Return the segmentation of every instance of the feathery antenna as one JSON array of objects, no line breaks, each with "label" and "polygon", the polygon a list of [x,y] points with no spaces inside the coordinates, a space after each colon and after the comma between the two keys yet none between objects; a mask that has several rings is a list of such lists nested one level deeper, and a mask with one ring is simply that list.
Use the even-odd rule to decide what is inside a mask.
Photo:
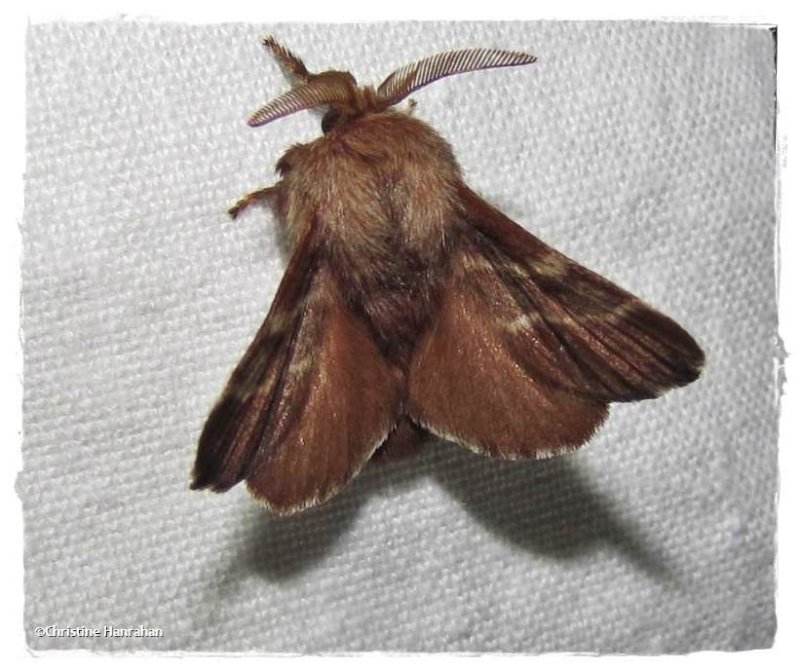
[{"label": "feathery antenna", "polygon": [[292,82],[292,89],[263,106],[252,115],[248,122],[252,126],[261,126],[275,120],[302,110],[327,106],[339,110],[343,119],[352,118],[366,112],[381,112],[396,104],[413,92],[434,81],[451,75],[486,69],[530,64],[536,62],[536,57],[523,52],[492,49],[466,49],[446,52],[425,58],[396,70],[385,79],[376,90],[358,87],[351,73],[340,71],[329,71],[317,74],[309,72],[302,60],[270,35],[262,41]]},{"label": "feathery antenna", "polygon": [[486,69],[531,64],[537,60],[535,56],[522,52],[491,49],[467,49],[441,53],[402,67],[391,74],[381,83],[377,90],[379,100],[387,106],[395,105],[414,91],[434,81],[451,75]]}]

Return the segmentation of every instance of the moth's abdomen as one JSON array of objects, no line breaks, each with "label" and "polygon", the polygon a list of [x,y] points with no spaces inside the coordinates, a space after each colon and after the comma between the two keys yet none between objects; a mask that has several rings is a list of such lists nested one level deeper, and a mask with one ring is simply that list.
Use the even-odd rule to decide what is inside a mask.
[{"label": "moth's abdomen", "polygon": [[457,186],[461,176],[449,145],[427,125],[404,114],[391,112],[364,116],[310,144],[291,149],[278,165],[284,177],[280,185],[279,212],[292,237],[299,237],[306,227],[318,227],[321,250],[334,271],[348,304],[366,319],[386,354],[402,365],[435,309],[457,225]]}]

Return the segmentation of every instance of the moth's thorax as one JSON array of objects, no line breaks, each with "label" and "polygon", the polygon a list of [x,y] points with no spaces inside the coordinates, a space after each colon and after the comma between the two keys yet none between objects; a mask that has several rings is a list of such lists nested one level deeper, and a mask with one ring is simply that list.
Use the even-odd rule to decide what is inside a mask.
[{"label": "moth's thorax", "polygon": [[423,253],[441,245],[446,230],[452,225],[456,199],[455,187],[460,179],[460,172],[450,147],[430,126],[406,114],[392,111],[361,116],[308,144],[293,146],[276,165],[283,176],[279,186],[278,212],[292,238],[299,238],[304,226],[319,225],[331,244],[344,246],[356,253],[368,252],[388,236],[400,235],[409,248]]},{"label": "moth's thorax", "polygon": [[277,211],[291,238],[298,240],[309,227],[314,228],[320,251],[328,259],[338,276],[338,283],[349,305],[366,317],[386,357],[403,367],[439,298],[441,284],[446,273],[450,249],[458,229],[457,187],[461,176],[449,145],[430,126],[399,112],[365,114],[334,130],[314,142],[291,148],[277,164],[283,178],[278,186]]}]

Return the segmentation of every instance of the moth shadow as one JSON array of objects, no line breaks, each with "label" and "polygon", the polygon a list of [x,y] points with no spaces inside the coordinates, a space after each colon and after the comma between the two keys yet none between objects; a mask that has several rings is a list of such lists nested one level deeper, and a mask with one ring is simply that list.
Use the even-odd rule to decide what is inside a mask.
[{"label": "moth shadow", "polygon": [[614,508],[611,499],[597,489],[586,472],[570,457],[520,462],[497,461],[473,454],[455,445],[449,443],[440,445],[444,454],[433,463],[432,474],[451,495],[479,522],[495,534],[530,552],[565,559],[573,559],[605,546],[613,546],[639,569],[658,581],[673,582],[673,575],[663,552],[648,545],[643,533]]},{"label": "moth shadow", "polygon": [[399,462],[369,463],[361,474],[330,501],[292,516],[278,517],[258,507],[246,520],[245,541],[242,550],[236,559],[237,566],[248,573],[256,573],[271,581],[288,581],[312,569],[324,560],[356,520],[361,509],[371,496],[380,495],[387,490],[407,486],[416,478],[424,475],[417,466],[415,457]]},{"label": "moth shadow", "polygon": [[340,496],[328,504],[305,511],[295,516],[285,517],[275,516],[260,508],[247,519],[244,545],[236,560],[247,573],[256,573],[271,581],[286,581],[314,567],[332,550],[338,539],[344,535],[357,517],[359,503],[348,496]]},{"label": "moth shadow", "polygon": [[588,475],[569,457],[537,461],[503,462],[476,455],[452,443],[438,442],[428,446],[424,452],[397,462],[369,464],[360,475],[328,503],[289,517],[278,517],[258,508],[248,518],[243,549],[235,560],[245,572],[258,574],[271,581],[289,581],[320,564],[347,532],[370,497],[412,485],[419,477],[431,476],[473,517],[493,533],[529,552],[568,560],[580,557],[605,546],[613,546],[640,570],[660,581],[673,581],[672,573],[662,552],[647,545],[642,533],[614,509],[611,499],[598,490]]}]

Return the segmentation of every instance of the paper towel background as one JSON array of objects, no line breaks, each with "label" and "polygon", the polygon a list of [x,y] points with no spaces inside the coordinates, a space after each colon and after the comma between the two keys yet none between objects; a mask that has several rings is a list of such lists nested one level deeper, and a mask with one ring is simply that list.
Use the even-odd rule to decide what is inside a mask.
[{"label": "paper towel background", "polygon": [[[24,507],[28,645],[36,649],[343,651],[351,650],[677,652],[769,646],[775,630],[773,570],[776,478],[776,302],[774,282],[774,39],[767,28],[667,23],[476,23],[192,26],[114,23],[33,25],[28,36],[28,150],[23,271],[25,377],[23,467],[18,486]],[[238,196],[273,181],[272,165],[289,144],[318,136],[318,118],[306,112],[254,131],[243,122],[250,112],[285,89],[285,82],[258,44],[271,31],[305,59],[310,69],[350,69],[362,83],[376,82],[404,63],[451,47],[490,46],[530,50],[541,58],[536,66],[466,75],[438,82],[415,95],[418,114],[452,142],[469,184],[542,239],[641,296],[683,324],[708,352],[708,367],[700,381],[656,401],[613,407],[612,418],[590,446],[569,459],[527,464],[496,464],[444,443],[409,461],[366,471],[330,505],[290,519],[270,519],[238,488],[222,497],[187,491],[195,444],[207,412],[265,313],[283,270],[272,217],[258,207],[233,224],[224,211]],[[161,626],[165,636],[154,639],[37,638],[34,627],[49,626]]]}]

